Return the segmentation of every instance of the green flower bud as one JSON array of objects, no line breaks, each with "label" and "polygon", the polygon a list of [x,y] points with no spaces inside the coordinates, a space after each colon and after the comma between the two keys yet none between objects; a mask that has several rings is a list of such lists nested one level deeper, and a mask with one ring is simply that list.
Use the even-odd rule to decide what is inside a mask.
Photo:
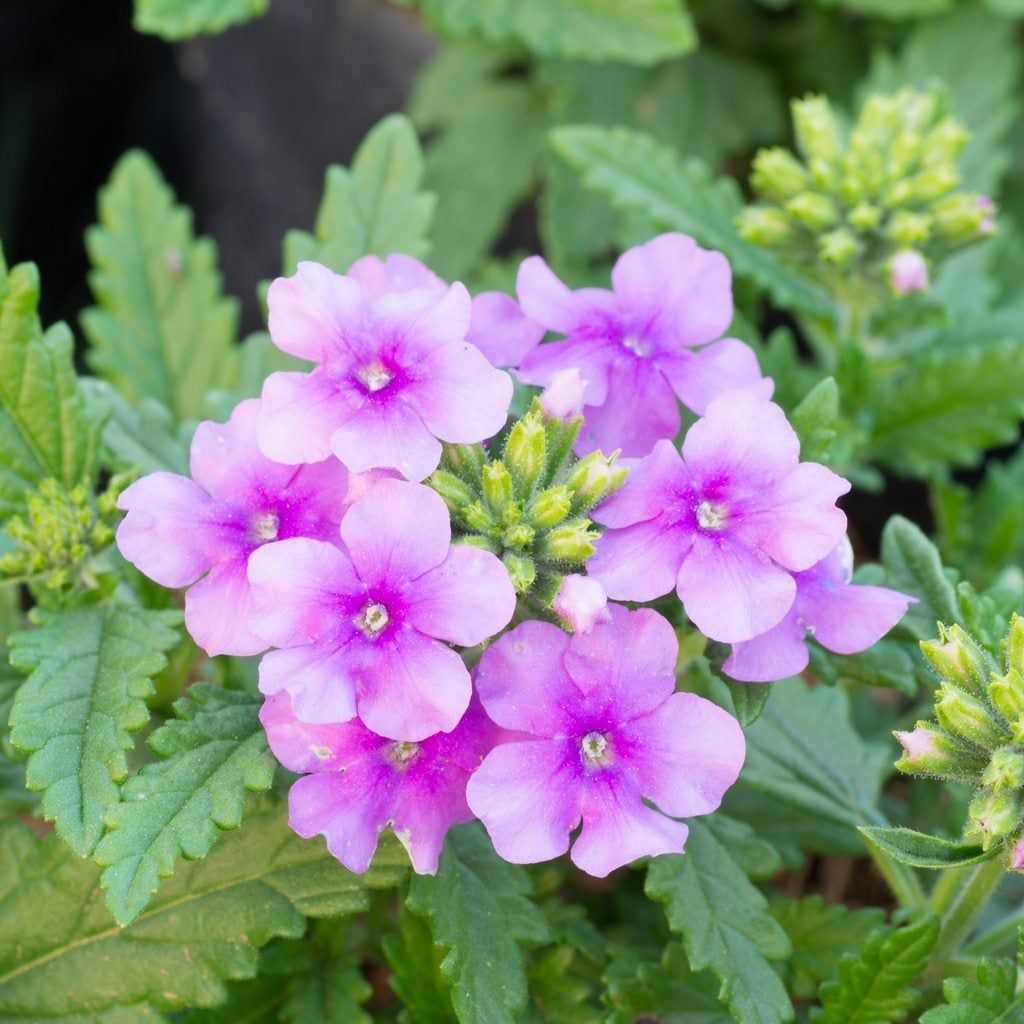
[{"label": "green flower bud", "polygon": [[935,724],[929,722],[919,721],[913,731],[894,732],[904,751],[902,756],[895,764],[896,769],[907,774],[928,776],[977,784],[986,765],[985,754],[953,738]]},{"label": "green flower bud", "polygon": [[933,206],[933,221],[936,234],[944,239],[955,241],[960,241],[977,236],[986,216],[991,216],[992,211],[978,204],[978,195],[961,193],[941,200]]},{"label": "green flower bud", "polygon": [[961,184],[962,179],[954,164],[927,169],[909,180],[910,199],[917,202],[926,203],[939,199],[955,189]]},{"label": "green flower bud", "polygon": [[498,525],[492,514],[482,502],[478,500],[461,510],[461,518],[471,530],[485,534],[493,533],[497,529]]},{"label": "green flower bud", "polygon": [[493,512],[500,515],[513,498],[513,482],[510,472],[503,463],[499,461],[486,466],[482,473],[482,486],[484,497],[488,505]]},{"label": "green flower bud", "polygon": [[793,101],[791,107],[794,130],[798,147],[807,160],[815,159],[832,164],[839,158],[841,146],[840,134],[834,112],[827,98],[823,96],[810,96],[802,100]]},{"label": "green flower bud", "polygon": [[556,525],[567,517],[572,504],[570,491],[568,486],[560,485],[541,492],[533,499],[526,511],[527,519],[536,527],[540,529],[546,529]]},{"label": "green flower bud", "polygon": [[529,413],[514,424],[509,433],[504,450],[504,460],[513,478],[516,493],[523,496],[530,492],[545,466],[546,456],[546,434],[543,420],[539,414]]},{"label": "green flower bud", "polygon": [[859,202],[851,211],[847,218],[850,225],[859,231],[866,232],[875,229],[881,221],[881,210],[876,206],[866,202]]},{"label": "green flower bud", "polygon": [[475,495],[469,486],[458,476],[446,470],[438,469],[428,478],[427,483],[441,496],[449,510],[453,514],[459,514],[461,509],[474,501]]},{"label": "green flower bud", "polygon": [[468,481],[478,481],[484,467],[488,462],[487,452],[481,444],[445,444],[443,451],[443,464],[457,475]]},{"label": "green flower bud", "polygon": [[1019,673],[1024,673],[1024,618],[1014,612],[1011,620],[1008,632],[1003,644],[1003,650],[1008,668]]},{"label": "green flower bud", "polygon": [[737,219],[737,227],[742,238],[765,247],[779,247],[791,242],[797,237],[796,233],[787,216],[780,210],[773,207],[757,206],[749,206],[741,211]]},{"label": "green flower bud", "polygon": [[993,754],[982,778],[983,784],[996,792],[1019,789],[1024,785],[1024,753],[1011,746],[998,749]]},{"label": "green flower bud", "polygon": [[838,228],[823,235],[819,240],[819,255],[823,261],[841,267],[849,265],[858,254],[860,247],[854,235],[845,228]]},{"label": "green flower bud", "polygon": [[510,527],[503,533],[503,541],[506,547],[525,551],[533,545],[537,533],[531,526],[521,523]]},{"label": "green flower bud", "polygon": [[948,732],[971,742],[987,750],[992,750],[1006,743],[1011,737],[1003,724],[996,719],[996,712],[984,701],[945,681],[939,690],[940,695],[935,705],[936,716],[941,726]]},{"label": "green flower bud", "polygon": [[912,248],[926,241],[929,237],[931,226],[931,218],[925,214],[913,213],[906,211],[898,211],[891,216],[885,229],[885,235],[900,248]]},{"label": "green flower bud", "polygon": [[524,593],[530,589],[537,577],[536,566],[533,559],[528,556],[506,553],[503,558],[503,562],[508,572],[515,590],[519,593]]},{"label": "green flower bud", "polygon": [[1024,677],[1015,669],[1011,669],[1005,675],[994,677],[988,688],[989,699],[1008,723],[1013,737],[1017,742],[1024,743]]},{"label": "green flower bud", "polygon": [[476,547],[490,552],[496,555],[501,555],[502,549],[500,545],[492,538],[479,534],[463,534],[453,537],[452,543]]},{"label": "green flower bud", "polygon": [[1019,794],[1007,792],[997,793],[982,791],[975,796],[968,808],[969,824],[966,830],[968,835],[974,835],[980,838],[983,848],[990,849],[1000,841],[1015,831],[1021,823],[1021,806]]},{"label": "green flower bud", "polygon": [[541,555],[556,561],[578,564],[585,562],[595,551],[595,543],[600,535],[591,528],[590,520],[585,519],[576,519],[555,527],[544,536],[541,542]]},{"label": "green flower bud", "polygon": [[757,193],[767,199],[775,201],[784,201],[799,192],[807,189],[809,182],[807,171],[791,152],[781,147],[760,150],[754,158],[750,183]]},{"label": "green flower bud", "polygon": [[920,647],[926,659],[939,676],[978,696],[985,696],[991,674],[999,668],[993,659],[959,624],[949,627],[939,624],[939,639],[920,642]]},{"label": "green flower bud", "polygon": [[964,125],[952,117],[946,117],[933,127],[924,140],[920,160],[921,164],[926,167],[935,167],[944,164],[954,165],[970,138],[970,133]]},{"label": "green flower bud", "polygon": [[573,496],[572,510],[577,513],[587,511],[616,491],[625,480],[628,473],[627,468],[615,466],[616,455],[605,456],[601,451],[591,453],[580,460],[573,466],[566,483]]},{"label": "green flower bud", "polygon": [[839,218],[839,212],[834,202],[826,196],[813,192],[802,192],[788,200],[785,205],[786,211],[804,226],[814,232],[821,231],[836,224]]}]

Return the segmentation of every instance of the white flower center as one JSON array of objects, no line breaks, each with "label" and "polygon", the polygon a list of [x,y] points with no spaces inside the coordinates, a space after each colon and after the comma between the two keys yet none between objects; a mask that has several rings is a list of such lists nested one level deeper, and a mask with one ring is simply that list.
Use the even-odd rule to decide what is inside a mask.
[{"label": "white flower center", "polygon": [[645,357],[650,354],[651,348],[650,343],[644,339],[632,335],[628,335],[622,339],[622,346],[638,356]]},{"label": "white flower center", "polygon": [[379,391],[387,386],[393,379],[394,375],[388,371],[378,362],[373,362],[361,368],[358,372],[358,376],[370,393]]},{"label": "white flower center", "polygon": [[705,530],[717,531],[723,529],[727,521],[727,509],[724,505],[704,500],[697,507],[697,519],[699,527]]},{"label": "white flower center", "polygon": [[254,536],[262,542],[274,541],[278,537],[279,525],[279,519],[276,514],[267,512],[256,516],[251,520],[251,529]]},{"label": "white flower center", "polygon": [[417,743],[406,741],[398,741],[389,745],[385,753],[386,758],[395,768],[402,770],[409,766],[419,755],[421,746]]},{"label": "white flower center", "polygon": [[596,767],[607,765],[611,760],[611,754],[607,737],[597,731],[586,734],[580,742],[580,751],[582,760],[587,767]]},{"label": "white flower center", "polygon": [[364,632],[366,636],[372,640],[377,638],[387,626],[390,620],[387,609],[383,604],[372,602],[352,621],[356,626]]}]

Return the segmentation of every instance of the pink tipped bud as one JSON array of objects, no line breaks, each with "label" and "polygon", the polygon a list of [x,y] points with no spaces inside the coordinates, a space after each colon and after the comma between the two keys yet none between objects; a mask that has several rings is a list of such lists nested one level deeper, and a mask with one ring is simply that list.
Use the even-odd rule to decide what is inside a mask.
[{"label": "pink tipped bud", "polygon": [[1017,841],[1012,850],[1010,864],[1012,870],[1019,871],[1024,871],[1024,838]]},{"label": "pink tipped bud", "polygon": [[936,742],[931,733],[919,725],[913,731],[898,731],[893,734],[903,747],[907,759],[917,759],[938,753]]},{"label": "pink tipped bud", "polygon": [[578,369],[574,368],[557,372],[551,379],[548,385],[539,397],[540,408],[545,418],[565,421],[581,417],[583,412],[584,398],[587,382],[582,378]]},{"label": "pink tipped bud", "polygon": [[976,206],[986,213],[978,228],[979,235],[990,235],[996,232],[995,205],[992,199],[987,196],[983,195],[978,197]]},{"label": "pink tipped bud", "polygon": [[894,256],[890,263],[891,283],[895,292],[900,295],[927,291],[929,284],[929,277],[927,265],[922,255],[916,251],[907,249],[901,251]]},{"label": "pink tipped bud", "polygon": [[572,574],[565,577],[551,605],[553,611],[567,621],[573,632],[577,634],[588,632],[597,622],[606,622],[611,620],[611,614],[607,607],[607,597],[601,584],[595,579],[576,574]]}]

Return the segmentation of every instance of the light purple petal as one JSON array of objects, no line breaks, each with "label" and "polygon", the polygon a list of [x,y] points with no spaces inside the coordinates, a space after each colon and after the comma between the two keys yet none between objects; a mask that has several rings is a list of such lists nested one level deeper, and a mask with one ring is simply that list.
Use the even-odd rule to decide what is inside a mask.
[{"label": "light purple petal", "polygon": [[260,721],[266,731],[269,744],[276,759],[289,770],[302,773],[336,771],[346,766],[350,757],[349,740],[352,730],[341,724],[307,724],[298,719],[292,709],[288,695],[282,692],[268,698],[260,709]]},{"label": "light purple petal", "polygon": [[684,351],[668,357],[657,358],[656,362],[665,374],[676,394],[687,407],[699,415],[705,414],[709,403],[723,393],[735,390],[749,390],[766,400],[770,399],[774,390],[774,383],[771,378],[763,377],[756,355],[748,345],[736,339],[724,339],[695,352]]},{"label": "light purple petal", "polygon": [[801,623],[795,604],[778,625],[756,637],[733,645],[731,654],[722,667],[725,674],[740,681],[752,683],[764,683],[777,681],[803,672],[810,660],[806,642],[806,627]]},{"label": "light purple petal", "polygon": [[566,741],[541,740],[503,744],[490,752],[468,782],[467,798],[472,811],[481,819],[500,857],[513,863],[535,863],[555,858],[565,853],[569,846],[569,834],[580,820],[582,798],[578,756]]},{"label": "light purple petal", "polygon": [[577,294],[572,291],[556,276],[541,256],[532,256],[523,261],[518,271],[516,286],[521,308],[526,317],[548,330],[569,334],[576,327],[583,315],[582,305]]},{"label": "light purple petal", "polygon": [[609,392],[609,376],[613,371],[619,352],[616,346],[604,340],[586,336],[562,341],[549,342],[536,347],[523,359],[516,374],[524,383],[542,386],[547,386],[556,374],[576,368],[586,383],[586,402],[590,405],[596,405],[605,401]]},{"label": "light purple petal", "polygon": [[319,369],[311,373],[281,372],[271,374],[264,383],[262,391],[262,406],[257,429],[259,449],[268,459],[291,465],[320,462],[332,455],[331,439],[333,435],[362,406],[362,400],[355,390],[332,382],[325,371]]},{"label": "light purple petal", "polygon": [[220,655],[248,656],[256,654],[265,649],[267,644],[250,629],[250,621],[253,609],[252,597],[246,573],[246,558],[239,558],[219,563],[208,575],[190,587],[185,596],[184,614],[186,627],[195,642],[211,656]]},{"label": "light purple petal", "polygon": [[312,724],[328,725],[348,722],[356,717],[355,684],[352,669],[359,661],[353,661],[352,652],[345,646],[335,648],[307,645],[266,653],[261,660],[259,670],[259,687],[261,692],[270,696],[285,693],[290,697],[292,711],[300,721]]},{"label": "light purple petal", "polygon": [[287,353],[318,363],[324,362],[345,347],[345,336],[360,328],[367,314],[367,305],[361,288],[357,282],[337,274],[317,263],[302,262],[293,277],[276,279],[270,286],[267,297],[269,330],[274,344]]},{"label": "light purple petal", "polygon": [[351,614],[365,588],[359,579],[347,554],[331,543],[303,538],[294,538],[268,544],[254,551],[249,559],[248,576],[253,591],[254,611],[251,627],[267,644],[278,647],[290,647],[310,643],[337,632],[338,618],[347,612]]},{"label": "light purple petal", "polygon": [[693,533],[685,525],[669,523],[660,518],[620,529],[608,530],[598,541],[595,554],[587,561],[587,572],[601,583],[609,597],[616,600],[649,601],[670,592],[676,584],[677,576],[693,541]]},{"label": "light purple petal", "polygon": [[259,450],[256,439],[257,424],[262,405],[258,399],[249,399],[238,404],[225,424],[205,420],[198,424],[192,440],[190,454],[190,472],[194,481],[213,497],[242,505],[248,504],[262,481],[266,481],[272,491],[284,487],[294,472],[293,468],[269,461]]},{"label": "light purple petal", "polygon": [[629,723],[621,729],[621,739],[631,745],[629,753],[631,767],[637,774],[642,795],[653,802],[667,815],[684,818],[709,813],[718,808],[725,793],[736,781],[745,758],[745,743],[742,729],[731,715],[706,699],[692,693],[674,693],[652,712]]},{"label": "light purple petal", "polygon": [[582,377],[579,370],[575,367],[555,374],[538,399],[541,411],[544,417],[564,422],[581,417],[583,413],[587,383]]},{"label": "light purple petal", "polygon": [[526,317],[512,296],[496,291],[487,291],[473,297],[471,319],[467,340],[481,351],[494,367],[516,367],[528,353],[538,345],[545,333],[545,328]]},{"label": "light purple petal", "polygon": [[702,344],[720,337],[730,324],[733,314],[731,271],[727,260],[722,253],[701,249],[691,237],[669,232],[628,250],[619,257],[612,271],[612,286],[624,308],[642,316],[652,334],[689,346]]},{"label": "light purple petal", "polygon": [[833,587],[814,586],[799,599],[802,617],[813,636],[823,647],[840,654],[853,654],[867,649],[872,646],[896,625],[914,599],[909,596],[887,588],[862,585],[840,584]]},{"label": "light purple petal", "polygon": [[117,543],[122,555],[147,576],[165,587],[180,587],[190,584],[216,563],[239,556],[245,548],[235,512],[220,506],[188,478],[165,472],[156,472],[146,476],[124,489],[118,500],[118,507],[128,512],[117,531]]},{"label": "light purple petal", "polygon": [[390,292],[404,292],[420,289],[431,291],[439,297],[448,289],[446,283],[416,258],[404,254],[392,253],[384,259],[374,255],[367,255],[355,261],[347,271],[347,276],[360,284],[366,294],[372,299],[376,299]]},{"label": "light purple petal", "polygon": [[341,535],[361,579],[369,585],[385,582],[397,585],[413,580],[442,563],[448,555],[451,536],[450,518],[447,509],[437,492],[425,486],[386,478],[380,481],[350,507],[342,523]]},{"label": "light purple petal", "polygon": [[764,556],[725,539],[714,539],[698,534],[678,574],[677,591],[689,618],[706,636],[722,642],[735,643],[752,638],[775,626],[792,606],[796,595],[796,584],[791,574],[775,565]]},{"label": "light purple petal", "polygon": [[672,441],[664,440],[658,442],[648,456],[631,465],[626,481],[618,491],[594,509],[592,518],[600,524],[610,527],[624,527],[654,519],[661,514],[670,503],[677,502],[691,487],[690,475]]},{"label": "light purple petal", "polygon": [[499,632],[509,623],[515,610],[516,595],[507,571],[501,561],[492,554],[474,547],[461,545],[452,547],[442,563],[418,577],[407,593],[406,620],[420,632],[466,647],[473,647]]},{"label": "light purple petal", "polygon": [[418,482],[430,475],[440,462],[442,446],[425,424],[420,415],[400,398],[394,400],[368,403],[332,433],[330,448],[349,470],[356,473],[383,468],[396,470],[409,480]]},{"label": "light purple petal", "polygon": [[292,475],[286,487],[278,493],[278,513],[280,521],[279,537],[303,536],[337,543],[339,539],[339,526],[346,509],[360,492],[362,481],[355,479],[336,458],[331,457],[320,462],[289,468]]},{"label": "light purple petal", "polygon": [[611,621],[612,616],[604,588],[597,579],[577,574],[568,574],[564,579],[550,606],[555,613],[567,622],[574,633],[587,633],[599,623]]},{"label": "light purple petal", "polygon": [[391,292],[378,299],[375,304],[374,336],[381,339],[394,338],[398,344],[399,361],[408,371],[416,357],[426,354],[438,347],[464,344],[469,328],[471,312],[471,300],[464,286],[457,281],[439,295],[427,288],[408,292]]}]

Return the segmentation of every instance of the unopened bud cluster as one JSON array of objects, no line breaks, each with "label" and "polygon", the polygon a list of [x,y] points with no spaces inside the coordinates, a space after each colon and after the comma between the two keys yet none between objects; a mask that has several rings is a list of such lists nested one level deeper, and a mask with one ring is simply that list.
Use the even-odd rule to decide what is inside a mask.
[{"label": "unopened bud cluster", "polygon": [[782,147],[760,150],[755,159],[750,183],[759,201],[740,213],[740,234],[758,245],[778,249],[795,260],[845,271],[858,267],[872,278],[887,280],[897,292],[920,290],[927,284],[926,261],[940,258],[953,250],[995,230],[993,205],[987,197],[963,191],[957,160],[970,135],[964,126],[946,113],[940,95],[905,89],[891,95],[874,94],[867,99],[853,128],[844,133],[829,100],[820,95],[793,102],[792,113],[799,156]]},{"label": "unopened bud cluster", "polygon": [[567,573],[577,572],[593,553],[599,534],[588,517],[588,511],[615,491],[623,483],[628,471],[616,465],[616,456],[595,452],[577,460],[572,450],[582,424],[582,418],[563,420],[545,416],[536,399],[530,411],[511,426],[500,457],[491,458],[482,446],[446,445],[441,466],[427,481],[445,501],[451,513],[454,541],[479,546],[501,557],[519,594],[530,594],[549,606]]},{"label": "unopened bud cluster", "polygon": [[95,497],[85,486],[79,485],[68,491],[55,479],[47,479],[27,498],[27,515],[13,517],[5,528],[17,546],[0,557],[0,575],[8,579],[22,580],[57,595],[91,585],[87,565],[93,555],[110,545],[114,538],[113,526],[119,516],[116,506],[117,499],[127,480],[123,477],[114,477],[103,493]]},{"label": "unopened bud cluster", "polygon": [[1004,643],[1002,666],[959,626],[940,627],[940,638],[921,644],[925,656],[942,680],[935,697],[935,722],[918,722],[913,731],[895,733],[905,750],[895,767],[907,773],[965,782],[977,790],[969,806],[969,821],[965,832],[988,849],[1019,837],[1024,829],[1024,619],[1015,615]]}]

